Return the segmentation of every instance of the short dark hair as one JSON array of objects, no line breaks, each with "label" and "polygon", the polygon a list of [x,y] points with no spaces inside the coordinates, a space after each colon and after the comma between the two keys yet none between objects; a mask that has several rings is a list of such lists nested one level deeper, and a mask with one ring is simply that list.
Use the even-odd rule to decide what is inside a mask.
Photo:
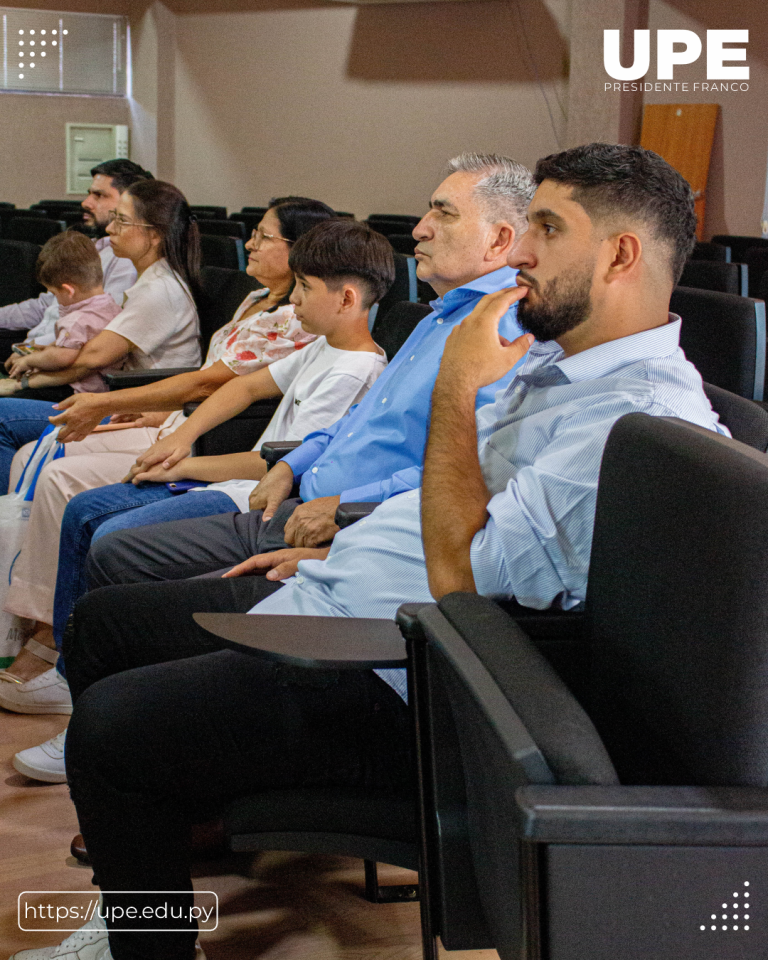
[{"label": "short dark hair", "polygon": [[592,219],[612,219],[622,215],[642,221],[656,239],[670,248],[669,267],[673,282],[677,283],[695,242],[696,220],[692,190],[686,180],[659,155],[642,147],[603,143],[591,143],[548,156],[538,161],[535,172],[536,184],[548,180],[573,187],[572,199],[580,204]]},{"label": "short dark hair", "polygon": [[309,198],[293,197],[277,198],[270,202],[269,208],[277,216],[280,223],[282,237],[288,241],[295,242],[306,232],[318,223],[331,219],[336,218],[335,211],[323,202]]},{"label": "short dark hair", "polygon": [[153,179],[153,175],[134,162],[126,159],[115,159],[102,162],[90,170],[90,176],[102,175],[112,178],[112,186],[121,193],[134,183],[140,180]]},{"label": "short dark hair", "polygon": [[291,249],[289,264],[293,272],[299,277],[316,276],[330,286],[337,285],[347,281],[357,281],[364,287],[363,306],[368,307],[380,300],[392,285],[395,277],[394,252],[388,240],[365,224],[345,218],[337,218],[317,225],[302,236]]},{"label": "short dark hair", "polygon": [[67,231],[53,236],[43,246],[37,261],[36,271],[39,282],[45,286],[60,288],[64,283],[72,284],[87,290],[92,289],[103,282],[103,272],[100,258],[93,241],[78,231]]}]

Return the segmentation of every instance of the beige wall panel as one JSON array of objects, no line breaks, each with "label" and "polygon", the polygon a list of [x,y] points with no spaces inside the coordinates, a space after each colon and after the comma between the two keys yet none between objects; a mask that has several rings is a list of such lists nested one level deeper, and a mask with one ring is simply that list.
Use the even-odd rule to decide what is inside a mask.
[{"label": "beige wall panel", "polygon": [[[719,103],[721,111],[716,130],[706,196],[705,237],[720,233],[760,235],[768,151],[768,65],[765,60],[768,49],[768,22],[764,0],[742,0],[737,5],[723,0],[676,0],[674,5],[658,0],[650,0],[649,29],[687,29],[698,33],[704,43],[707,29],[750,29],[747,60],[750,69],[749,92],[714,92],[694,88],[694,83],[707,83],[705,48],[696,64],[675,67],[675,81],[688,83],[688,91],[653,91],[645,93],[645,103]],[[647,80],[656,82],[656,54],[652,44],[651,67]]]},{"label": "beige wall panel", "polygon": [[560,32],[567,21],[567,3],[554,7],[557,19],[539,2],[525,12],[529,47],[522,40],[514,3],[482,2],[307,9],[177,16],[175,166],[177,183],[195,203],[225,202],[232,210],[290,192],[314,196],[363,217],[371,212],[422,212],[447,157],[466,149],[505,152],[529,164],[557,148],[553,127],[531,67],[530,46],[551,104],[558,136],[564,136],[564,120],[555,97],[555,86],[562,102],[567,43]]}]

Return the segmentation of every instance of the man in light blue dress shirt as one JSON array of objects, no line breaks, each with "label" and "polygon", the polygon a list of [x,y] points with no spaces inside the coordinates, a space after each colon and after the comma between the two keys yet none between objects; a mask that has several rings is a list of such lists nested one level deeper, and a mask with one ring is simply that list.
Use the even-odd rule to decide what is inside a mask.
[{"label": "man in light blue dress shirt", "polygon": [[[367,520],[339,533],[329,551],[280,551],[259,560],[277,577],[296,572],[286,585],[258,577],[115,586],[92,592],[77,605],[75,637],[64,648],[74,705],[67,746],[67,775],[81,826],[102,890],[186,890],[190,879],[184,858],[183,825],[200,806],[210,812],[237,795],[304,785],[409,790],[407,714],[399,671],[294,671],[222,648],[191,622],[192,611],[246,608],[247,600],[265,597],[251,613],[391,617],[400,602],[438,598],[455,589],[513,596],[532,606],[572,606],[584,599],[600,459],[609,428],[626,412],[676,416],[724,433],[702,390],[701,378],[678,347],[679,319],[668,314],[669,297],[694,242],[696,220],[690,188],[660,157],[636,147],[594,144],[547,157],[537,167],[538,189],[528,212],[530,228],[512,255],[521,287],[487,295],[448,339],[434,391],[421,495],[414,489],[389,498]],[[113,959],[191,954],[195,934],[156,930],[151,933],[109,935]],[[476,416],[475,397],[480,387],[498,380],[530,350],[521,374]],[[498,321],[516,300],[521,323],[531,332],[510,343],[498,336]],[[108,893],[104,903],[121,903],[120,894]]]}]

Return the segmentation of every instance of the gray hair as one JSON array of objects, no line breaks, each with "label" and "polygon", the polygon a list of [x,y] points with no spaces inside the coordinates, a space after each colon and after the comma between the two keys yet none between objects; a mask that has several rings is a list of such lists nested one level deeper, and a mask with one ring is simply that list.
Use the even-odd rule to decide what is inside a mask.
[{"label": "gray hair", "polygon": [[502,155],[465,152],[448,161],[448,169],[451,173],[460,172],[484,174],[475,187],[474,193],[484,209],[485,216],[490,222],[507,221],[520,236],[527,228],[526,211],[537,187],[532,172],[520,163]]}]

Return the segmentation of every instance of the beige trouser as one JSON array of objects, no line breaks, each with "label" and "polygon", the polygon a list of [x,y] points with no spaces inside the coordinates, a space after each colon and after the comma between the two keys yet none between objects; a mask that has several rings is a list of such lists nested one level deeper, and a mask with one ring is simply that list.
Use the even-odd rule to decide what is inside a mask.
[{"label": "beige trouser", "polygon": [[[4,608],[8,612],[49,624],[53,623],[53,604],[58,566],[60,526],[67,503],[80,492],[120,481],[125,477],[137,456],[147,450],[157,438],[161,428],[150,427],[91,434],[85,440],[66,444],[64,457],[51,462],[43,469],[38,480],[22,552],[15,564]],[[9,489],[13,490],[35,445],[31,442],[18,451],[12,463]]]}]

